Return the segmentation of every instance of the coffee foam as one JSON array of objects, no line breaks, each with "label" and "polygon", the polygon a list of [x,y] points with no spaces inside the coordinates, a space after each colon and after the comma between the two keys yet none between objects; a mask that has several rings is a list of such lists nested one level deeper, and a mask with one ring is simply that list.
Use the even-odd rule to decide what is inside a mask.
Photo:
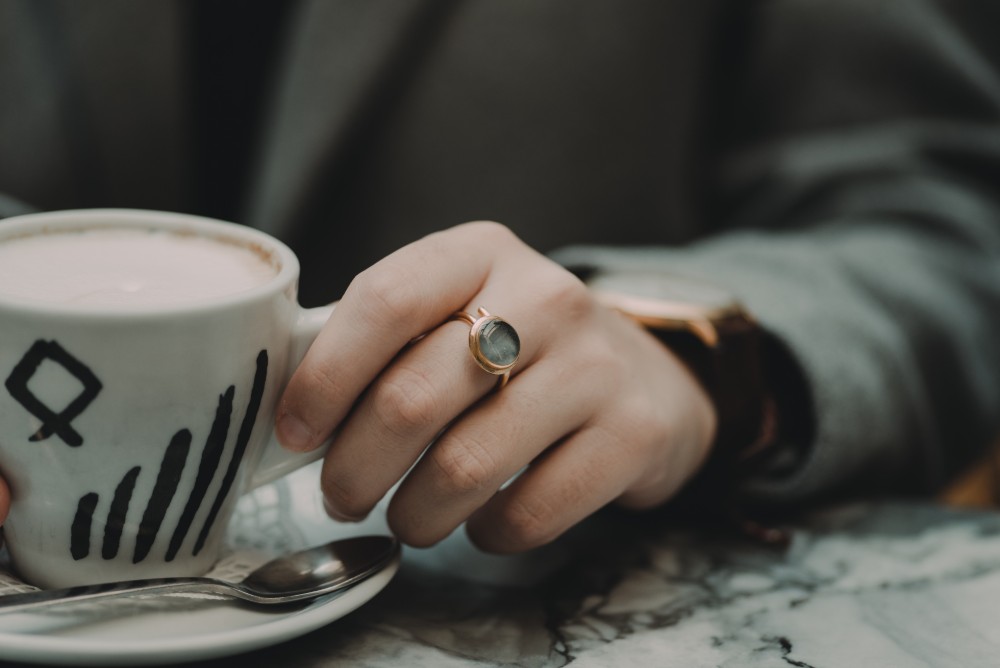
[{"label": "coffee foam", "polygon": [[115,228],[75,232],[53,232],[0,241],[0,296],[35,303],[102,308],[156,308],[198,303],[246,292],[271,280],[277,273],[276,263],[265,253],[232,242],[173,232]]}]

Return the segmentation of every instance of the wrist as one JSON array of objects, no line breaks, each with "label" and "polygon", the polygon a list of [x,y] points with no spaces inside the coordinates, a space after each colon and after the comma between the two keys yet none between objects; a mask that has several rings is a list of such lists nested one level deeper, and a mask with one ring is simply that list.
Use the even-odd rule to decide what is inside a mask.
[{"label": "wrist", "polygon": [[717,427],[708,465],[713,468],[732,466],[756,458],[774,442],[777,418],[777,405],[767,390],[761,329],[756,321],[732,295],[710,284],[665,273],[619,274],[594,274],[586,279],[598,301],[634,320],[652,334],[681,360],[698,380],[711,400],[717,417]]}]

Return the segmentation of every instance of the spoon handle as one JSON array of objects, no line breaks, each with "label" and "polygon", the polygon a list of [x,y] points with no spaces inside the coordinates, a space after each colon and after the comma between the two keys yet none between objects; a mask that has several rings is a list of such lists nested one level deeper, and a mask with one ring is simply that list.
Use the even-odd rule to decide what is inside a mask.
[{"label": "spoon handle", "polygon": [[44,590],[0,597],[0,614],[26,611],[57,604],[86,602],[136,594],[158,594],[193,593],[239,597],[241,592],[229,583],[209,578],[162,578],[128,581],[51,590]]}]

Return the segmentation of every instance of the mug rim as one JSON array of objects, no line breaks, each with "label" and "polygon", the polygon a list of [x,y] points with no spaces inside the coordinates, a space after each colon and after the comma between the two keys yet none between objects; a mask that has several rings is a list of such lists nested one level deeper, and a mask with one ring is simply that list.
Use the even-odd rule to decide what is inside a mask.
[{"label": "mug rim", "polygon": [[172,317],[241,306],[286,290],[290,286],[295,286],[300,270],[298,258],[287,245],[265,232],[235,223],[187,213],[127,208],[88,208],[61,210],[20,215],[0,220],[0,244],[11,239],[49,233],[107,229],[142,229],[194,234],[201,237],[236,244],[252,252],[259,248],[278,262],[277,273],[268,280],[249,289],[218,297],[200,299],[194,302],[150,306],[130,304],[126,307],[114,305],[85,305],[37,301],[0,294],[0,311],[86,318],[115,319]]}]

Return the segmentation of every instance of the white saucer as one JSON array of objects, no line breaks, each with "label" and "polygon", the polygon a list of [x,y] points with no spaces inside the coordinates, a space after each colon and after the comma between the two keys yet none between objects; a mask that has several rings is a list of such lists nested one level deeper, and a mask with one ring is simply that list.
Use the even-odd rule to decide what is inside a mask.
[{"label": "white saucer", "polygon": [[319,628],[351,612],[372,598],[388,584],[398,568],[398,560],[386,569],[338,597],[317,600],[306,607],[290,612],[277,613],[241,607],[224,602],[196,603],[189,608],[180,607],[162,612],[150,611],[109,620],[101,620],[57,628],[41,615],[9,615],[19,630],[12,632],[0,632],[0,658],[35,663],[71,665],[134,665],[201,660],[240,653],[285,641]]},{"label": "white saucer", "polygon": [[[81,607],[78,612],[0,615],[0,659],[36,663],[71,665],[138,665],[201,660],[240,653],[285,641],[319,628],[350,613],[374,597],[391,581],[399,566],[398,559],[372,577],[341,595],[322,598],[298,608],[274,610],[254,608],[230,601],[192,597],[172,597],[135,601],[110,602],[98,610]],[[329,520],[323,512],[318,487],[318,470],[312,465],[275,484],[260,489],[242,499],[229,533],[231,552],[212,573],[233,578],[280,553],[351,535],[386,533],[384,513],[373,513],[373,518],[359,525],[342,525]],[[14,592],[16,585],[9,576],[0,583],[0,595]]]}]

